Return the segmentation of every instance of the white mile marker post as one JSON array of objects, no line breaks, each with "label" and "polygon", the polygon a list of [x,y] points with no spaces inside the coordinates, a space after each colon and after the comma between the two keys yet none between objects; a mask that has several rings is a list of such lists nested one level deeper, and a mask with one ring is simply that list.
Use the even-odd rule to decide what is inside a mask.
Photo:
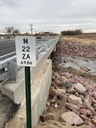
[{"label": "white mile marker post", "polygon": [[25,68],[25,83],[26,99],[26,120],[27,128],[32,128],[31,117],[31,88],[30,73],[30,67],[34,67],[36,64],[36,38],[32,36],[17,36],[15,41],[16,47],[17,61],[17,65],[20,66],[24,66]]}]

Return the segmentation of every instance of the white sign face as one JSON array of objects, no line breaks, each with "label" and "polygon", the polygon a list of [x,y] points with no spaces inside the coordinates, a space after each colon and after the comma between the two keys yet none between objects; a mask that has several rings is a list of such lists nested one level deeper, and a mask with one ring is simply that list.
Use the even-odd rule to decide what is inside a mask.
[{"label": "white sign face", "polygon": [[36,64],[36,38],[32,36],[17,36],[15,40],[16,47],[17,61],[17,65],[20,66],[30,66],[34,67]]}]

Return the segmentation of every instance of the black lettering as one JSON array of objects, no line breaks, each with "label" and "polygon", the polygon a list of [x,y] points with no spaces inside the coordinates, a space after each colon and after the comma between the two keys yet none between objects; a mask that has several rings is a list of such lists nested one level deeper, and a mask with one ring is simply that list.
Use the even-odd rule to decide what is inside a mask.
[{"label": "black lettering", "polygon": [[22,54],[22,59],[27,59],[25,58],[26,54]]},{"label": "black lettering", "polygon": [[30,60],[30,65],[32,65],[32,62]]},{"label": "black lettering", "polygon": [[27,53],[28,52],[30,52],[30,47],[28,45],[26,48]]},{"label": "black lettering", "polygon": [[22,64],[23,64],[22,60],[21,63]]},{"label": "black lettering", "polygon": [[30,63],[28,60],[27,62],[28,66]]},{"label": "black lettering", "polygon": [[29,65],[32,65],[32,62],[31,61],[27,61],[28,66]]},{"label": "black lettering", "polygon": [[22,52],[27,52],[25,51],[26,47],[24,46],[22,46]]},{"label": "black lettering", "polygon": [[32,65],[32,62],[30,61],[21,61],[21,65],[22,64]]},{"label": "black lettering", "polygon": [[22,52],[30,52],[30,47],[29,46],[25,47],[26,46],[22,46]]},{"label": "black lettering", "polygon": [[28,39],[25,39],[24,37],[23,42],[24,44],[28,44]]},{"label": "black lettering", "polygon": [[24,64],[26,64],[26,61],[24,61]]},{"label": "black lettering", "polygon": [[28,54],[27,53],[26,59],[30,59],[30,55]]},{"label": "black lettering", "polygon": [[29,54],[22,54],[22,59],[31,59]]}]

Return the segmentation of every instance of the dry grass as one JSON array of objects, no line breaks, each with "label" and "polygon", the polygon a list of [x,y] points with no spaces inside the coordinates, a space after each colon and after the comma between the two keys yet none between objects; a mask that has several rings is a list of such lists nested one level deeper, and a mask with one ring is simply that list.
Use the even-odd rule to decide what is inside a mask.
[{"label": "dry grass", "polygon": [[95,43],[96,45],[96,34],[84,34],[80,35],[68,36],[62,36],[62,38],[60,38],[64,41],[68,41],[69,43],[69,41],[72,42],[77,42],[89,44],[91,43]]}]

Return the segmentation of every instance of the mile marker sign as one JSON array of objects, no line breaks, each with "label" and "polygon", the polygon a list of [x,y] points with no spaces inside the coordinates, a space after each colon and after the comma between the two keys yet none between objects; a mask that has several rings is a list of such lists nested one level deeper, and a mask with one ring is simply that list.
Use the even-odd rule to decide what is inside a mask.
[{"label": "mile marker sign", "polygon": [[16,47],[17,61],[17,65],[20,66],[25,66],[25,84],[26,100],[26,122],[27,128],[32,128],[31,113],[31,86],[30,71],[30,66],[34,67],[36,64],[36,41],[35,37],[31,36],[17,36],[15,41]]},{"label": "mile marker sign", "polygon": [[17,65],[20,66],[30,66],[34,67],[36,64],[36,41],[35,37],[31,36],[17,36],[15,41],[16,43],[16,47],[17,61]]}]

